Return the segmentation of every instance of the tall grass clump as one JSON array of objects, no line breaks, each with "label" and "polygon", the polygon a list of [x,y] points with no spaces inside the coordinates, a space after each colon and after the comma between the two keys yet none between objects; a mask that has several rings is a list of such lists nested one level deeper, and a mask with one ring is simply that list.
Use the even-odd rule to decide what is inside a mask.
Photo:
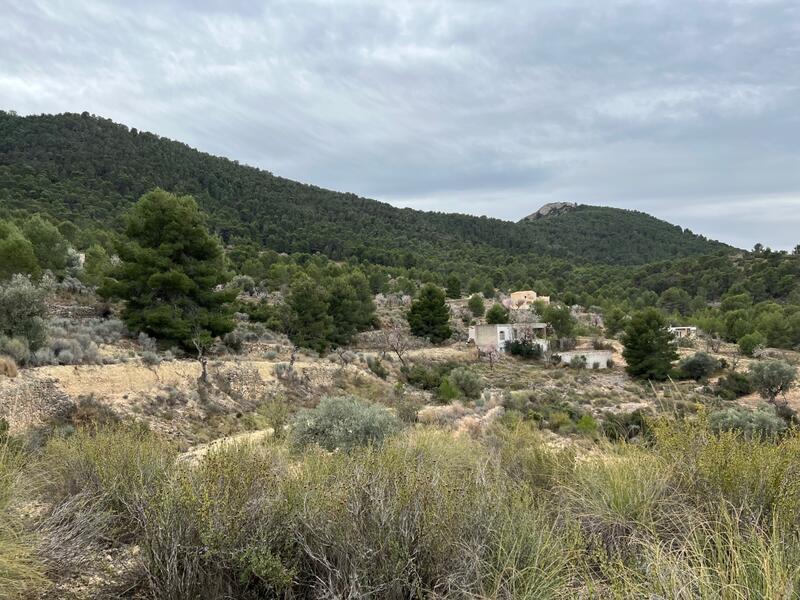
[{"label": "tall grass clump", "polygon": [[8,440],[0,440],[0,600],[22,597],[25,593],[34,589],[44,589],[43,569],[36,555],[35,539],[24,529],[18,511],[18,502],[22,497],[24,457]]},{"label": "tall grass clump", "polygon": [[175,459],[176,452],[172,445],[138,425],[120,425],[97,429],[80,429],[71,437],[51,439],[45,448],[39,470],[42,497],[58,508],[69,504],[81,508],[80,513],[103,515],[109,530],[98,533],[117,541],[133,540],[141,525],[142,511],[148,496],[166,477]]},{"label": "tall grass clump", "polygon": [[291,509],[283,489],[290,474],[286,450],[281,446],[255,446],[248,444],[230,444],[212,452],[195,468],[185,465],[177,469],[172,478],[155,493],[145,512],[141,542],[145,589],[155,599],[246,598],[272,597],[290,588],[294,575],[291,567],[294,557],[294,545],[291,528]]},{"label": "tall grass clump", "polygon": [[739,431],[712,431],[704,420],[657,425],[654,451],[675,467],[676,481],[682,492],[693,498],[696,503],[715,506],[723,501],[752,518],[766,524],[774,516],[788,528],[797,528],[800,522],[800,433],[794,430],[780,438],[751,437]]},{"label": "tall grass clump", "polygon": [[751,521],[729,505],[721,504],[703,520],[698,522],[684,541],[650,539],[642,545],[640,568],[621,568],[616,574],[614,585],[617,596],[627,598],[667,598],[679,600],[710,599],[735,600],[767,599],[772,600],[788,600],[800,597],[800,542],[796,532],[787,531],[778,523],[773,521],[762,526]]},{"label": "tall grass clump", "polygon": [[677,492],[671,485],[671,475],[669,465],[652,454],[634,447],[623,446],[604,455],[576,462],[574,471],[569,479],[564,482],[561,492],[571,514],[575,515],[590,542],[597,545],[611,558],[628,558],[634,542],[644,536],[658,533],[665,536],[677,535],[681,525]]},{"label": "tall grass clump", "polygon": [[149,595],[165,599],[293,597],[302,598],[420,598],[424,597],[557,598],[571,585],[574,543],[544,511],[528,488],[512,482],[479,443],[423,429],[387,439],[384,444],[353,448],[348,452],[329,453],[314,445],[298,456],[281,444],[228,446],[206,457],[198,468],[180,470],[148,509],[141,546]]}]

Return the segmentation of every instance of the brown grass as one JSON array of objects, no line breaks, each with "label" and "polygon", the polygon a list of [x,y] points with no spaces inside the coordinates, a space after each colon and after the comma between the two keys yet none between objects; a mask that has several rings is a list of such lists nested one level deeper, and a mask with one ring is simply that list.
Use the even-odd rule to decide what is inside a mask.
[{"label": "brown grass", "polygon": [[12,358],[5,356],[0,356],[0,376],[4,376],[6,377],[13,378],[17,377],[18,373],[18,369],[16,363]]}]

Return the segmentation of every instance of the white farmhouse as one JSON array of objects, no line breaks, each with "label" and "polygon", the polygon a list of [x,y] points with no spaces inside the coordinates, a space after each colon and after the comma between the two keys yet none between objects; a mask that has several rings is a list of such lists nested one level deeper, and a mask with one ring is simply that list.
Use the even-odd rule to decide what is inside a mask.
[{"label": "white farmhouse", "polygon": [[692,339],[696,338],[697,334],[697,327],[691,326],[672,326],[668,328],[670,333],[672,333],[674,337],[679,338],[687,338]]},{"label": "white farmhouse", "polygon": [[524,323],[522,324],[487,324],[470,326],[468,332],[468,341],[473,343],[479,348],[493,348],[504,353],[507,342],[522,339],[535,339],[542,349],[546,350],[548,346],[547,340],[543,339],[546,334],[546,323]]}]

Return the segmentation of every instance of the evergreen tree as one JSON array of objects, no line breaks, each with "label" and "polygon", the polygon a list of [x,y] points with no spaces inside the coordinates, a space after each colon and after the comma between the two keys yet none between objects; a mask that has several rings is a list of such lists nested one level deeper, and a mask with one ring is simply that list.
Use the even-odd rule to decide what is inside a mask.
[{"label": "evergreen tree", "polygon": [[68,246],[67,242],[57,227],[36,214],[24,223],[23,230],[24,235],[31,242],[38,262],[41,268],[61,273],[66,267]]},{"label": "evergreen tree", "polygon": [[457,299],[461,297],[461,281],[456,275],[452,275],[447,279],[446,290],[447,297],[453,299]]},{"label": "evergreen tree", "polygon": [[452,333],[449,323],[449,310],[445,300],[445,296],[441,289],[432,284],[427,284],[421,289],[417,298],[412,304],[407,317],[412,333],[420,337],[427,337],[432,343],[439,343],[449,338]]},{"label": "evergreen tree", "polygon": [[507,309],[499,303],[495,303],[486,313],[486,320],[487,324],[501,324],[508,323],[509,319],[509,313]]},{"label": "evergreen tree", "polygon": [[357,271],[349,275],[335,278],[331,284],[329,299],[329,313],[332,318],[332,329],[329,340],[336,346],[348,344],[356,332],[365,330],[372,326],[375,316],[375,308],[368,280],[361,272]]},{"label": "evergreen tree", "polygon": [[485,305],[482,298],[479,295],[475,294],[471,296],[468,302],[468,307],[473,315],[475,317],[479,317],[484,315],[485,309]]},{"label": "evergreen tree", "polygon": [[672,367],[672,363],[678,358],[674,337],[668,330],[666,321],[658,310],[650,308],[635,314],[627,324],[621,339],[624,346],[623,356],[627,363],[626,370],[631,376],[646,379],[663,380],[667,378]]},{"label": "evergreen tree", "polygon": [[6,221],[0,221],[0,280],[8,279],[13,275],[18,273],[37,276],[41,271],[32,245],[16,226]]},{"label": "evergreen tree", "polygon": [[216,287],[226,283],[231,278],[226,269],[221,243],[206,229],[205,218],[192,197],[175,195],[159,189],[144,195],[131,209],[127,216],[124,241],[119,246],[120,263],[100,291],[103,296],[125,300],[123,318],[130,329],[196,352],[200,360],[217,337],[232,330],[234,325],[228,303],[235,298],[236,290],[216,291]]},{"label": "evergreen tree", "polygon": [[568,305],[557,305],[551,304],[545,306],[542,310],[541,316],[545,322],[549,324],[557,337],[564,338],[572,336],[575,330],[576,320],[572,314]]},{"label": "evergreen tree", "polygon": [[111,259],[105,249],[98,244],[94,244],[86,250],[83,271],[81,278],[85,283],[96,286],[100,286],[105,278],[112,270],[112,264]]},{"label": "evergreen tree", "polygon": [[303,278],[292,286],[287,302],[291,312],[287,326],[287,332],[291,340],[298,346],[310,348],[321,353],[326,351],[330,344],[330,338],[334,331],[334,320],[329,313],[330,305],[327,291],[309,278]]}]

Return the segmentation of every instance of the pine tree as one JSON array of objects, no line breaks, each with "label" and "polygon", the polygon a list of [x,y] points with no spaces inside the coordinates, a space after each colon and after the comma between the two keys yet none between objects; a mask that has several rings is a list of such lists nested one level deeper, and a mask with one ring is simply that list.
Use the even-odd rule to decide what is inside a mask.
[{"label": "pine tree", "polygon": [[504,324],[509,322],[509,313],[507,309],[499,303],[495,303],[486,313],[486,320],[487,324]]},{"label": "pine tree", "polygon": [[36,276],[41,272],[32,244],[20,231],[14,224],[4,221],[0,221],[0,280],[10,279],[13,274],[28,274]]},{"label": "pine tree", "polygon": [[626,371],[632,376],[644,379],[665,380],[668,376],[674,362],[678,357],[676,346],[673,335],[668,330],[666,321],[658,310],[650,308],[635,314],[627,324],[621,339],[624,346],[623,356],[627,363]]},{"label": "pine tree", "polygon": [[427,284],[420,291],[418,297],[412,304],[407,317],[412,333],[418,337],[427,337],[432,343],[439,343],[449,338],[452,333],[449,323],[449,310],[445,300],[445,296],[441,289],[432,284]]},{"label": "pine tree", "polygon": [[334,330],[334,320],[329,313],[330,305],[328,292],[309,278],[303,278],[292,286],[287,302],[291,312],[287,329],[290,339],[298,346],[310,348],[319,352],[325,352],[330,344],[330,338]]},{"label": "pine tree", "polygon": [[468,302],[468,307],[475,318],[482,316],[485,312],[485,305],[482,298],[479,295],[475,294],[471,296]]},{"label": "pine tree", "polygon": [[66,240],[56,226],[45,220],[40,215],[34,215],[23,224],[23,233],[32,245],[39,264],[43,269],[49,269],[56,272],[61,272],[66,268],[68,245]]},{"label": "pine tree", "polygon": [[451,275],[447,280],[446,289],[446,293],[447,297],[453,299],[457,299],[461,297],[461,282],[459,278],[455,275]]},{"label": "pine tree", "polygon": [[230,280],[220,241],[208,232],[205,217],[192,197],[175,195],[158,189],[145,195],[132,207],[127,216],[125,238],[118,249],[121,261],[99,292],[105,297],[122,299],[125,303],[123,318],[132,332],[143,332],[166,343],[177,344],[187,350],[196,352],[201,362],[205,352],[217,337],[232,330],[234,325],[229,304],[235,297],[236,291],[217,291],[216,287]]},{"label": "pine tree", "polygon": [[359,271],[346,276],[341,276],[334,279],[330,287],[329,306],[329,313],[332,318],[332,331],[330,337],[332,343],[338,346],[348,344],[355,333],[367,329],[372,325],[375,318],[375,307],[367,278]]}]

